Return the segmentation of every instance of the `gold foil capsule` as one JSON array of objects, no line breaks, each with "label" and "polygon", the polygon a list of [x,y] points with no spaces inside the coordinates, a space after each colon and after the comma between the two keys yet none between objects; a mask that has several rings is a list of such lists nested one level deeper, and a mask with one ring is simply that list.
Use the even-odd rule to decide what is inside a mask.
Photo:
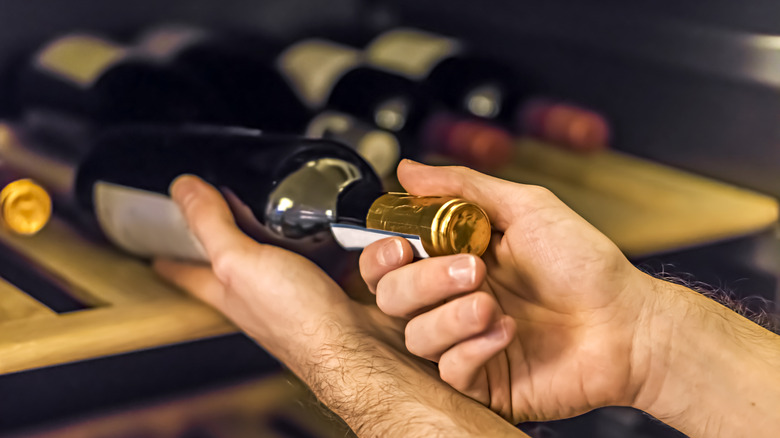
[{"label": "gold foil capsule", "polygon": [[29,179],[20,179],[7,184],[0,192],[0,214],[6,227],[16,233],[24,235],[33,235],[42,229],[49,221],[52,211],[52,204],[49,194],[39,185]]},{"label": "gold foil capsule", "polygon": [[372,204],[366,219],[366,226],[370,228],[420,236],[424,248],[429,255],[434,256],[468,253],[481,256],[487,248],[491,235],[490,221],[484,210],[476,204],[458,198],[431,196],[415,196],[405,193],[389,193],[380,197]]}]

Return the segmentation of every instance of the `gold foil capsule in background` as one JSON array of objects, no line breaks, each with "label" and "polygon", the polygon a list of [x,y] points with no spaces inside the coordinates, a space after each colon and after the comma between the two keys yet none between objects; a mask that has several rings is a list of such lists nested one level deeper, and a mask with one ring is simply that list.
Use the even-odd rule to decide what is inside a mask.
[{"label": "gold foil capsule in background", "polygon": [[29,179],[21,179],[9,182],[0,192],[0,216],[5,227],[18,234],[25,235],[33,235],[43,229],[50,219],[52,212],[52,204],[49,194],[39,185]]}]

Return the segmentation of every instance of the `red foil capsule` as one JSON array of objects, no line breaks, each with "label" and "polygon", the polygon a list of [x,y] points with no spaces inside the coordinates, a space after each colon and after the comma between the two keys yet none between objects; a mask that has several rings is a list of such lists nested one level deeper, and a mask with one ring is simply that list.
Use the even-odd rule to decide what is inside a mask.
[{"label": "red foil capsule", "polygon": [[440,114],[431,119],[425,128],[422,138],[423,145],[431,151],[448,156],[465,165],[482,170],[491,170],[506,164],[511,155],[513,145],[511,136],[506,130],[488,123],[472,119],[463,118],[447,114]]},{"label": "red foil capsule", "polygon": [[553,142],[577,151],[590,152],[604,149],[608,146],[611,134],[609,124],[604,117],[593,111],[570,104],[543,99],[532,99],[524,105],[519,116],[519,123],[521,131],[527,135]]}]

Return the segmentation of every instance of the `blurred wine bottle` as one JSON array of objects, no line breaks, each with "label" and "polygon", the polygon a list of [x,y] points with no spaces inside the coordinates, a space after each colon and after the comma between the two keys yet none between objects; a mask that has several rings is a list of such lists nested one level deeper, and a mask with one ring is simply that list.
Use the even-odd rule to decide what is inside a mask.
[{"label": "blurred wine bottle", "polygon": [[410,28],[397,28],[382,33],[368,43],[365,49],[366,59],[371,65],[394,72],[419,83],[429,93],[435,96],[454,110],[485,119],[498,121],[524,133],[561,144],[577,150],[588,151],[602,149],[608,145],[610,134],[609,124],[602,116],[592,111],[566,102],[532,97],[537,93],[528,84],[522,83],[520,76],[505,64],[487,56],[483,56],[460,40]]},{"label": "blurred wine bottle", "polygon": [[11,171],[0,165],[0,216],[0,222],[4,228],[21,235],[34,235],[44,228],[49,221],[52,211],[51,199],[45,189],[31,179],[25,178],[19,178]]},{"label": "blurred wine bottle", "polygon": [[0,167],[7,168],[11,174],[17,177],[30,179],[43,188],[46,194],[45,200],[42,194],[35,193],[42,212],[47,208],[43,206],[49,204],[47,216],[53,214],[67,221],[93,240],[99,241],[104,239],[98,230],[98,225],[93,216],[81,210],[76,203],[74,190],[77,162],[74,157],[69,159],[50,155],[51,148],[44,139],[39,138],[33,133],[18,124],[0,120]]},{"label": "blurred wine bottle", "polygon": [[158,62],[129,47],[99,36],[83,33],[70,33],[47,42],[20,66],[15,76],[16,99],[27,126],[76,153],[81,153],[95,129],[119,123],[132,122],[172,123],[201,121],[216,122],[227,120],[225,106],[209,87],[184,72],[162,67]]},{"label": "blurred wine bottle", "polygon": [[203,28],[178,24],[166,24],[149,28],[138,37],[136,48],[163,64],[185,71],[203,83],[208,83],[229,108],[231,124],[260,129],[266,132],[289,133],[338,141],[354,148],[370,163],[382,178],[393,174],[400,157],[400,143],[394,134],[345,114],[332,111],[318,112],[307,107],[299,98],[271,61],[281,44],[251,33],[232,31],[216,31]]},{"label": "blurred wine bottle", "polygon": [[[450,156],[465,164],[480,168],[488,168],[505,163],[511,149],[511,139],[504,130],[476,120],[453,114],[440,105],[412,81],[399,75],[375,68],[365,63],[362,52],[352,47],[326,40],[314,38],[296,42],[282,51],[276,61],[278,67],[301,100],[310,108],[316,110],[331,108],[353,115],[363,120],[395,133],[410,147],[404,147],[401,154],[406,157],[418,158],[432,152]],[[462,131],[459,136],[453,136],[452,131]]]}]

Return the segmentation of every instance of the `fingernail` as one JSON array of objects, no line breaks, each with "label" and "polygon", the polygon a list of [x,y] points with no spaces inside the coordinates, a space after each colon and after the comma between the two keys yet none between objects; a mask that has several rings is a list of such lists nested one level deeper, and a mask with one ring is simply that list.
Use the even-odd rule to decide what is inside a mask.
[{"label": "fingernail", "polygon": [[419,166],[422,164],[418,162],[411,159],[405,158],[407,159],[403,159],[403,162],[408,165],[414,165]]},{"label": "fingernail", "polygon": [[403,256],[403,247],[399,239],[393,238],[383,244],[378,253],[378,262],[385,266],[396,266],[400,264]]},{"label": "fingernail", "polygon": [[448,272],[451,278],[457,283],[464,286],[472,285],[475,281],[476,273],[476,263],[474,257],[470,255],[461,255],[463,256],[458,256],[448,269]]},{"label": "fingernail", "polygon": [[172,198],[181,201],[196,191],[195,177],[191,175],[181,175],[172,182],[169,188],[169,192]]},{"label": "fingernail", "polygon": [[484,337],[487,341],[496,342],[501,341],[505,339],[507,334],[506,331],[506,324],[502,318],[491,330],[484,335]]}]

